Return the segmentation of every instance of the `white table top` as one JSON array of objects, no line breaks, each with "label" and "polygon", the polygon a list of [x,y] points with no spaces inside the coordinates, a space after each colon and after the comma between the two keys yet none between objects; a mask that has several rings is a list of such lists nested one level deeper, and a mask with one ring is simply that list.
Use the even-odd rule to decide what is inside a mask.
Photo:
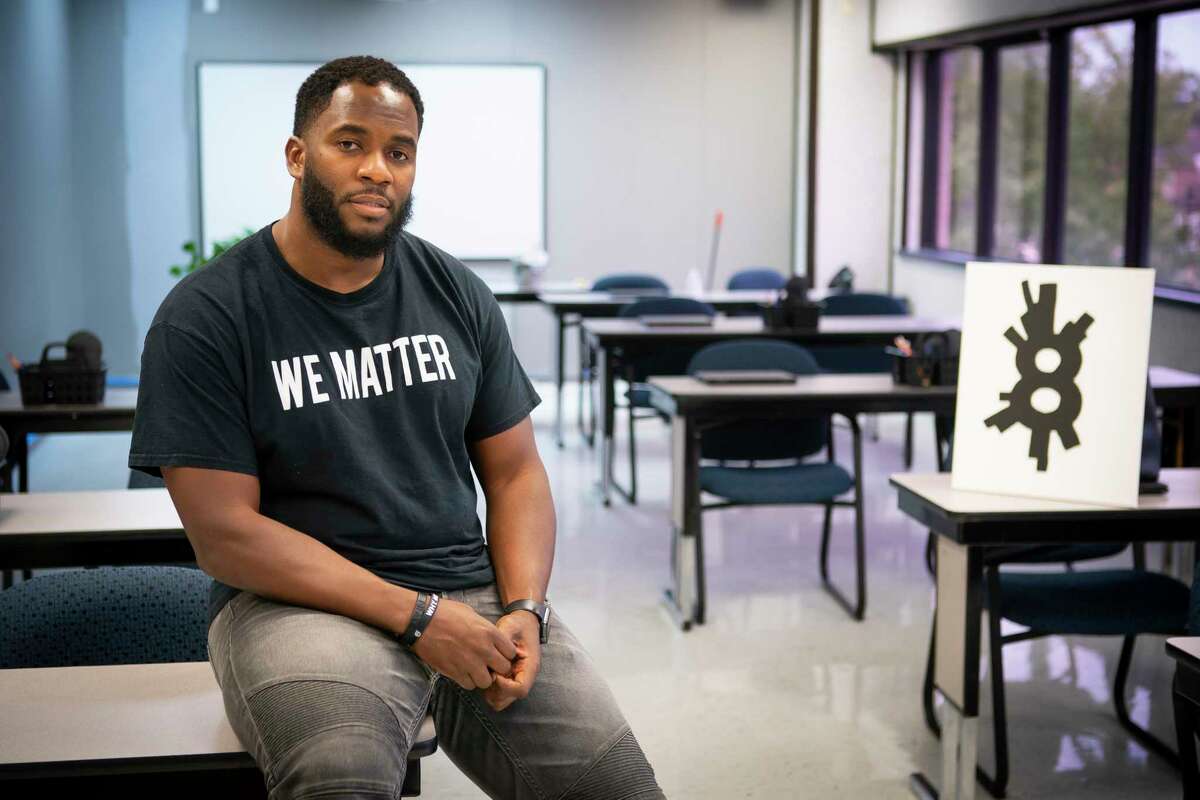
[{"label": "white table top", "polygon": [[[648,384],[676,397],[700,397],[708,399],[733,398],[786,398],[795,396],[861,394],[900,394],[929,393],[927,388],[896,384],[890,374],[882,373],[853,374],[832,373],[798,376],[794,381],[782,383],[741,383],[711,384],[690,376],[653,376],[647,379]],[[932,387],[935,392],[951,393],[955,391],[954,387]]]},{"label": "white table top", "polygon": [[209,662],[0,670],[0,764],[36,764],[98,760],[232,754],[245,752],[227,721],[221,696]]},{"label": "white table top", "polygon": [[[771,333],[759,317],[718,317],[714,318],[712,326],[649,326],[635,318],[611,318],[585,319],[582,324],[585,330],[596,335],[616,335],[629,334],[670,337],[710,333],[748,335]],[[871,315],[867,316],[821,316],[815,334],[904,333],[951,330],[960,327],[961,321],[957,319],[934,319],[903,315]]]},{"label": "white table top", "polygon": [[0,418],[7,415],[48,415],[66,412],[74,414],[98,414],[127,413],[136,409],[138,389],[125,387],[106,387],[104,400],[101,404],[79,405],[65,405],[53,404],[24,407],[18,390],[0,391]]},{"label": "white table top", "polygon": [[539,294],[539,300],[550,305],[590,305],[601,304],[624,305],[645,297],[665,297],[694,299],[711,303],[773,303],[780,294],[774,290],[720,290],[697,293],[684,293],[666,292],[651,290],[626,292],[564,292],[545,291]]},{"label": "white table top", "polygon": [[47,492],[23,494],[6,494],[0,497],[0,536],[37,534],[56,535],[75,533],[121,533],[178,530],[182,535],[183,526],[166,489],[121,490],[77,492]]},{"label": "white table top", "polygon": [[[1008,495],[956,490],[951,487],[951,475],[947,473],[900,473],[890,476],[891,483],[907,490],[951,514],[977,515],[998,514],[1049,514],[1065,512],[1112,512],[1129,513],[1135,510]],[[1166,493],[1154,495],[1139,495],[1138,511],[1200,511],[1200,468],[1162,469],[1159,480],[1170,488]]]}]

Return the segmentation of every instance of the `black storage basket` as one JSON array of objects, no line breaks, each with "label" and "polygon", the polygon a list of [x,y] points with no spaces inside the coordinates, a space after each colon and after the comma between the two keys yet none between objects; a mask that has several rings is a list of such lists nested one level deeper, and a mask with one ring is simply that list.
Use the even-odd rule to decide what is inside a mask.
[{"label": "black storage basket", "polygon": [[947,357],[907,356],[888,347],[893,356],[892,371],[894,382],[898,384],[925,387],[934,386],[957,385],[959,360],[957,356]]},{"label": "black storage basket", "polygon": [[77,361],[68,359],[54,360],[49,359],[49,351],[56,347],[66,347],[65,343],[51,343],[44,348],[40,363],[21,367],[18,372],[22,403],[26,406],[54,404],[97,404],[103,401],[106,384],[106,368],[91,369]]}]

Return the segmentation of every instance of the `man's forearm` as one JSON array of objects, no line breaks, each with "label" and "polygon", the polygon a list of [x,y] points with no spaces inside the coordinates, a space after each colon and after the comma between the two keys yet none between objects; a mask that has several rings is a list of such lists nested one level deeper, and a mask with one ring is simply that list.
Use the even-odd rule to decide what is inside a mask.
[{"label": "man's forearm", "polygon": [[502,602],[506,604],[516,599],[545,599],[553,562],[556,532],[555,514],[548,479],[539,460],[502,485],[491,489],[487,495],[487,522],[488,544]]},{"label": "man's forearm", "polygon": [[217,519],[201,524],[202,530],[189,530],[199,564],[209,575],[226,584],[275,600],[337,613],[394,633],[401,631],[407,626],[416,598],[415,592],[391,584],[342,556],[310,536],[262,515],[250,508],[224,513]]}]

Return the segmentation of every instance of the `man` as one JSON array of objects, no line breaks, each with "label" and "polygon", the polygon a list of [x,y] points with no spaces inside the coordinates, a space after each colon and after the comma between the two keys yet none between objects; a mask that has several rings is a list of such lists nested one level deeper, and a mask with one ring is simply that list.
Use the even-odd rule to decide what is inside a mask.
[{"label": "man", "polygon": [[[396,797],[403,782],[407,752],[428,706],[434,715],[440,746],[492,798],[632,799],[662,798],[651,769],[609,691],[574,636],[544,606],[554,550],[555,522],[548,481],[535,446],[529,413],[540,401],[514,355],[500,311],[486,285],[452,257],[406,232],[424,108],[417,90],[401,71],[379,58],[357,57],[331,61],[312,74],[298,91],[293,132],[284,150],[293,184],[289,213],[181,282],[163,303],[146,338],[130,466],[164,477],[202,568],[214,577],[208,649],[231,723],[261,768],[272,797]],[[487,542],[477,516],[472,466],[487,496]]]}]

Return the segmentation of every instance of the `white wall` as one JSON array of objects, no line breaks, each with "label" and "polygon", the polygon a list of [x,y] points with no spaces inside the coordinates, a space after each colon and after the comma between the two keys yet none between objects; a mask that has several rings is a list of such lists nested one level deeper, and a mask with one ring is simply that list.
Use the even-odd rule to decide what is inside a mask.
[{"label": "white wall", "polygon": [[1007,22],[1096,6],[1113,5],[1106,0],[874,0],[875,12],[875,45],[886,46]]},{"label": "white wall", "polygon": [[[254,3],[222,3],[220,12],[209,16],[193,3],[187,30],[188,65],[207,60],[319,60],[363,52],[406,62],[535,62],[547,66],[548,114],[548,240],[551,263],[548,278],[580,277],[588,280],[617,270],[655,271],[680,288],[689,269],[707,261],[713,212],[723,208],[726,218],[718,267],[718,282],[744,265],[769,265],[785,271],[790,259],[793,157],[791,131],[794,96],[794,0],[764,0],[754,3],[719,0],[610,0],[445,0],[435,3],[388,3],[369,0],[260,0]],[[540,309],[524,307],[510,316],[521,357],[531,373],[549,375],[552,362],[550,315]],[[179,87],[191,108],[193,87],[190,80]],[[194,203],[195,168],[189,177],[189,202]]]},{"label": "white wall", "polygon": [[818,73],[816,215],[816,286],[824,286],[841,265],[848,264],[856,273],[855,289],[887,291],[890,250],[889,215],[891,206],[893,57],[870,52],[870,0],[822,0],[819,23],[820,29]]}]

